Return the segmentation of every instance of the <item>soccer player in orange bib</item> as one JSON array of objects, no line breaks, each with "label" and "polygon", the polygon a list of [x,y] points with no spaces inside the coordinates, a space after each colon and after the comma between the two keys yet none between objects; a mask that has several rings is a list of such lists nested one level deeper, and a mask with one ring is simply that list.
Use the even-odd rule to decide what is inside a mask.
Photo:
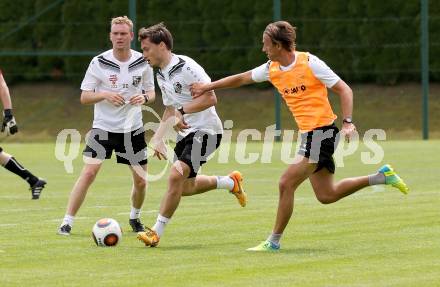
[{"label": "soccer player in orange bib", "polygon": [[327,87],[340,97],[343,122],[341,132],[348,141],[353,135],[356,129],[352,119],[353,101],[353,93],[350,87],[321,60],[317,57],[307,52],[296,51],[295,47],[296,35],[296,28],[284,20],[268,24],[263,34],[263,46],[262,51],[266,53],[270,61],[249,71],[227,77],[211,83],[197,83],[192,85],[191,90],[194,98],[210,90],[237,87],[257,82],[269,81],[275,86],[284,99],[298,126],[301,134],[301,145],[293,164],[289,165],[279,180],[279,202],[275,224],[269,238],[248,251],[278,251],[280,247],[280,239],[291,217],[293,210],[295,189],[308,178],[319,201],[324,204],[332,203],[361,189],[370,185],[385,184],[398,188],[401,192],[406,194],[409,190],[407,186],[389,165],[385,165],[372,175],[348,178],[335,182],[333,176],[335,169],[333,154],[338,141],[339,130],[334,123],[337,117],[334,113],[328,100]]}]

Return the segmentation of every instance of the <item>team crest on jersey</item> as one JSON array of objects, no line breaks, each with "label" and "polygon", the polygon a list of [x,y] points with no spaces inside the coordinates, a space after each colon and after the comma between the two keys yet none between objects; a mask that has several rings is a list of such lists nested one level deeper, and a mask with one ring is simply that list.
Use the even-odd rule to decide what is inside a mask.
[{"label": "team crest on jersey", "polygon": [[114,74],[109,76],[109,80],[111,83],[111,88],[117,88],[117,83],[116,85],[117,79],[118,81],[117,75]]},{"label": "team crest on jersey", "polygon": [[177,82],[173,84],[174,88],[174,90],[175,92],[180,94],[182,91],[182,85],[178,82]]},{"label": "team crest on jersey", "polygon": [[132,79],[133,77],[132,85],[136,87],[138,86],[141,81],[141,76],[133,76]]}]

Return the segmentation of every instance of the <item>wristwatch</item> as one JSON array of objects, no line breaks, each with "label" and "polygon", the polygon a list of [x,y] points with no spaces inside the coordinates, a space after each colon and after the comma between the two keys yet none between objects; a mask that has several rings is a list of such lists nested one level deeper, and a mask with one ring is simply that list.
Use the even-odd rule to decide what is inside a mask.
[{"label": "wristwatch", "polygon": [[351,117],[347,117],[343,119],[343,123],[353,124],[353,122]]},{"label": "wristwatch", "polygon": [[149,97],[145,94],[143,94],[144,100],[145,98],[145,103],[143,104],[147,104],[149,100]]},{"label": "wristwatch", "polygon": [[182,116],[186,114],[185,113],[183,109],[183,106],[179,106],[177,110],[181,113]]}]

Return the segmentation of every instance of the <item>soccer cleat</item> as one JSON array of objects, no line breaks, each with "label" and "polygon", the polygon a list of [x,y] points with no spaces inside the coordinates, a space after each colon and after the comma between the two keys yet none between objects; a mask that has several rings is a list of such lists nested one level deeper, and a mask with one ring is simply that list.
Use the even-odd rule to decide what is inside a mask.
[{"label": "soccer cleat", "polygon": [[65,224],[61,226],[58,231],[57,234],[65,236],[70,236],[71,228],[71,226],[67,224]]},{"label": "soccer cleat", "polygon": [[385,176],[385,183],[386,185],[390,185],[394,187],[399,189],[402,193],[406,194],[410,191],[408,187],[405,183],[397,174],[389,164],[386,164],[380,168],[378,172],[384,174]]},{"label": "soccer cleat", "polygon": [[244,190],[243,185],[243,179],[242,174],[238,171],[234,171],[228,175],[234,182],[234,186],[233,188],[230,192],[235,195],[239,203],[242,207],[245,207],[247,202],[247,196]]},{"label": "soccer cleat", "polygon": [[145,226],[146,231],[142,232],[138,232],[137,238],[141,241],[145,243],[146,246],[155,247],[159,244],[159,241],[160,239],[157,233],[153,230]]},{"label": "soccer cleat", "polygon": [[32,199],[35,200],[39,199],[40,196],[43,189],[47,183],[44,179],[39,178],[37,182],[32,186],[30,188],[32,195]]},{"label": "soccer cleat", "polygon": [[144,227],[141,222],[139,218],[135,219],[129,219],[129,223],[132,228],[133,232],[141,232],[145,231]]},{"label": "soccer cleat", "polygon": [[261,242],[260,244],[254,247],[246,249],[248,250],[246,251],[255,251],[260,252],[258,251],[267,252],[276,252],[280,250],[280,245],[277,245],[268,240]]}]

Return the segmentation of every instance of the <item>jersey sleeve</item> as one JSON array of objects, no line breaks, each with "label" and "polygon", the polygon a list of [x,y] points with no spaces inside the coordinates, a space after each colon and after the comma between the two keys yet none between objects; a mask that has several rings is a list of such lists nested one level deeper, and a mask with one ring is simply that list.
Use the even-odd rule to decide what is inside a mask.
[{"label": "jersey sleeve", "polygon": [[142,75],[142,79],[143,81],[142,86],[143,90],[147,91],[151,91],[154,90],[154,73],[152,68],[150,67],[152,66],[147,65],[147,67],[144,71]]},{"label": "jersey sleeve", "polygon": [[269,73],[270,61],[268,61],[268,62],[257,67],[253,69],[252,70],[252,80],[255,82],[261,82],[268,81],[269,79]]},{"label": "jersey sleeve", "polygon": [[340,79],[340,77],[330,69],[324,61],[320,60],[317,56],[309,54],[309,66],[311,69],[316,78],[318,79],[329,88],[333,87]]},{"label": "jersey sleeve", "polygon": [[184,69],[183,74],[184,80],[185,82],[188,86],[192,84],[197,82],[206,83],[210,83],[211,79],[202,67],[197,63],[193,60],[189,60],[185,66],[182,68]]},{"label": "jersey sleeve", "polygon": [[81,90],[86,91],[94,91],[100,82],[99,75],[97,59],[93,59],[90,63],[83,80],[81,84]]}]

